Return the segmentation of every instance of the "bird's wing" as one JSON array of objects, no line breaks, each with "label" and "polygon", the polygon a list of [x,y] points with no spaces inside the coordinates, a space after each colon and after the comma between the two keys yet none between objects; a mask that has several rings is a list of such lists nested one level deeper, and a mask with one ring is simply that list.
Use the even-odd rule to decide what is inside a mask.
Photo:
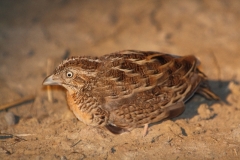
[{"label": "bird's wing", "polygon": [[162,92],[166,91],[173,92],[175,91],[177,95],[176,94],[177,99],[187,100],[194,93],[201,82],[203,78],[201,75],[199,76],[196,68],[198,63],[197,59],[193,56],[187,56],[181,57],[173,55],[156,52],[146,52],[131,50],[126,50],[101,57],[101,61],[105,64],[101,68],[98,75],[99,79],[96,83],[96,88],[94,92],[98,93],[108,101],[117,101],[122,99],[126,99],[130,98],[137,93],[148,91],[156,92],[155,95],[163,94]]}]

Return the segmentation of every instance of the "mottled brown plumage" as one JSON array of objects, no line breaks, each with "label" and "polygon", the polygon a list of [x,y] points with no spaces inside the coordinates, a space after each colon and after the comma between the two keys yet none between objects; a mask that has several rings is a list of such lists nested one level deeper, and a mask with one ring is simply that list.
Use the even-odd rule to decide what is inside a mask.
[{"label": "mottled brown plumage", "polygon": [[61,85],[67,89],[67,100],[70,108],[79,120],[88,125],[105,127],[113,133],[120,133],[131,130],[137,127],[145,126],[144,135],[146,134],[148,124],[160,121],[166,118],[172,118],[181,114],[184,110],[184,104],[196,91],[208,98],[217,100],[218,98],[208,87],[206,81],[206,76],[198,69],[199,61],[193,56],[186,56],[182,57],[163,53],[146,51],[126,50],[99,57],[73,57],[63,61],[56,69],[53,74],[44,81],[43,85]]}]

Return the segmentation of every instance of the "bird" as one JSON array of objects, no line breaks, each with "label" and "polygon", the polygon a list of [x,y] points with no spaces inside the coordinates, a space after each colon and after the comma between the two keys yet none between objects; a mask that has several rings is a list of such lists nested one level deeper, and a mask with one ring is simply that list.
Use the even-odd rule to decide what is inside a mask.
[{"label": "bird", "polygon": [[200,70],[200,62],[194,55],[181,56],[153,51],[123,50],[97,57],[85,56],[74,56],[62,61],[56,68],[53,73],[43,81],[43,85],[60,85],[66,89],[66,97],[68,105],[76,117],[86,125],[104,128],[115,134],[120,134],[125,132],[129,132],[133,129],[143,127],[143,131],[142,135],[146,136],[148,132],[149,124],[151,124],[176,117],[182,114],[185,109],[185,104],[195,93],[199,93],[208,99],[219,100],[219,97],[209,88],[207,76]]}]

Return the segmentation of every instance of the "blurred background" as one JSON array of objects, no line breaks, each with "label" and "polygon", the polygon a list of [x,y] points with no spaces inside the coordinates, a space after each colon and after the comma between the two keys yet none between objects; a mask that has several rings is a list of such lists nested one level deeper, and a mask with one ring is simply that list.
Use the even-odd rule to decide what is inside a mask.
[{"label": "blurred background", "polygon": [[[42,90],[42,82],[47,75],[64,59],[71,56],[79,56],[83,55],[98,56],[126,49],[144,50],[164,52],[179,55],[187,55],[192,54],[196,56],[201,62],[203,70],[212,81],[211,86],[217,88],[220,81],[233,81],[238,82],[240,79],[240,71],[239,67],[240,57],[240,1],[236,0],[168,0],[133,0],[129,1],[115,0],[33,0],[0,0],[0,105],[13,101],[16,99],[30,95],[39,95],[38,99],[34,101],[34,104],[26,104],[21,106],[17,109],[11,109],[12,112],[20,117],[24,117],[27,110],[33,106],[39,106],[38,112],[41,112],[40,102],[42,98],[40,94],[45,95]],[[3,117],[6,112],[0,112],[0,129],[6,129],[7,125]],[[57,110],[60,103],[67,109],[64,96],[55,97],[58,101],[55,107]],[[48,114],[53,112],[46,109]],[[45,106],[50,106],[50,104],[45,104]],[[50,68],[48,62],[51,62]]]},{"label": "blurred background", "polygon": [[125,49],[150,50],[170,53],[180,55],[184,55],[193,54],[201,60],[204,70],[209,77],[213,79],[219,76],[216,61],[221,69],[221,78],[226,79],[230,79],[233,77],[239,79],[239,69],[235,69],[239,62],[240,34],[239,30],[240,26],[240,2],[236,0],[229,0],[214,1],[184,0],[180,1],[176,0],[165,1],[155,0],[140,0],[126,1],[116,0],[112,1],[104,0],[39,0],[35,1],[27,0],[20,1],[8,0],[1,0],[0,6],[0,82],[14,90],[16,90],[23,94],[30,92],[34,92],[34,88],[41,85],[42,80],[46,75],[46,67],[47,59],[51,59],[55,62],[53,68],[58,65],[61,60],[74,55],[92,55],[97,56]]}]

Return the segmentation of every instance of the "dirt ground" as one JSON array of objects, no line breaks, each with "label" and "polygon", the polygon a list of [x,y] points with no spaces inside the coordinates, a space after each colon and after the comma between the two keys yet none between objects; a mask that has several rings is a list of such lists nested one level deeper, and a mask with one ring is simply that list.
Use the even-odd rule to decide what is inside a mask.
[{"label": "dirt ground", "polygon": [[[33,159],[37,160],[46,159],[59,159],[63,160],[72,159],[173,159],[240,159],[240,69],[239,65],[240,59],[240,1],[236,0],[203,1],[195,0],[172,0],[168,1],[160,0],[125,1],[117,0],[113,1],[101,0],[40,0],[36,1],[28,0],[17,1],[11,0],[0,0],[0,106],[33,95],[34,99],[0,111],[0,159]],[[221,103],[207,100],[197,94],[187,103],[185,112],[179,117],[172,120],[167,120],[151,126],[147,137],[141,138],[142,127],[135,129],[131,132],[120,135],[114,135],[105,130],[88,126],[77,120],[67,107],[65,96],[65,90],[59,87],[52,87],[53,101],[48,101],[47,88],[42,86],[42,82],[47,75],[47,70],[53,70],[64,58],[75,55],[102,55],[124,49],[150,50],[171,53],[179,55],[187,55],[192,54],[199,58],[202,64],[202,68],[210,80],[211,89],[220,96],[224,102]],[[51,61],[53,65],[48,65]]]}]

